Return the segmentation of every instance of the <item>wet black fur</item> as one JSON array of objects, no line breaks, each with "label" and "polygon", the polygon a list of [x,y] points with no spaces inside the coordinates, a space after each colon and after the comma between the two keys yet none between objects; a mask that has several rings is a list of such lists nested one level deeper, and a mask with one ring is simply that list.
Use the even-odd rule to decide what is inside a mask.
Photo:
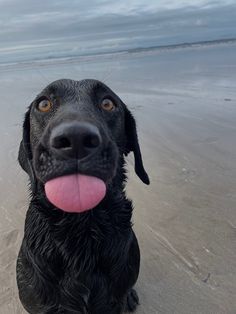
[{"label": "wet black fur", "polygon": [[[116,153],[117,164],[116,169],[107,186],[107,194],[100,204],[96,208],[81,214],[67,213],[55,208],[46,198],[40,174],[35,172],[36,154],[39,144],[34,140],[34,136],[40,138],[41,134],[31,134],[36,131],[32,127],[34,113],[31,105],[25,116],[23,127],[23,138],[20,145],[19,156],[20,165],[29,174],[31,190],[31,199],[25,222],[25,232],[17,263],[17,278],[20,300],[27,311],[32,314],[41,313],[117,314],[122,313],[126,310],[134,311],[138,303],[137,293],[132,289],[138,277],[140,260],[138,243],[132,228],[131,218],[132,214],[132,202],[127,199],[124,191],[126,178],[124,156],[133,150],[135,159],[135,170],[139,177],[147,184],[149,183],[148,177],[143,167],[134,118],[122,102],[122,104],[124,128],[118,132],[125,132],[123,143],[116,143],[115,137],[111,136],[113,143],[117,148]],[[61,80],[51,84],[63,93],[75,89],[75,81],[67,80]],[[93,80],[87,80],[80,86],[85,86],[87,92],[100,86],[107,89],[108,93],[113,93],[103,84]],[[121,102],[119,98],[113,94],[117,102]],[[47,121],[47,125],[51,123],[52,118]]]}]

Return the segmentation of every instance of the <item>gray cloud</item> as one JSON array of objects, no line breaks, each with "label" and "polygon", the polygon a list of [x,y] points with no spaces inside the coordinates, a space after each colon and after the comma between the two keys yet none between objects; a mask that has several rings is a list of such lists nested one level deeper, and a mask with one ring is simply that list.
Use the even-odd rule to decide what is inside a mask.
[{"label": "gray cloud", "polygon": [[92,0],[88,3],[84,1],[78,1],[54,0],[42,2],[29,0],[0,0],[0,57],[2,62],[17,60],[25,60],[29,58],[42,58],[119,50],[133,48],[207,40],[236,37],[236,2],[231,0],[219,1],[195,0],[174,0],[170,1],[158,0],[150,0],[147,4],[145,0],[116,1],[100,0]]}]

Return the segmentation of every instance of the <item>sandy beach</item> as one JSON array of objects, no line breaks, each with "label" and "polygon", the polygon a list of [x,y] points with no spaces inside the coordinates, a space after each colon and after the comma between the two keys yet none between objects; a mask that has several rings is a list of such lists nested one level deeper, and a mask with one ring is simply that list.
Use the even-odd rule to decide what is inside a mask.
[{"label": "sandy beach", "polygon": [[78,80],[86,78],[95,78],[104,82],[114,90],[134,113],[137,121],[140,141],[144,162],[152,184],[147,187],[134,175],[132,155],[128,157],[129,180],[127,190],[129,197],[133,199],[135,206],[133,222],[141,250],[141,271],[137,286],[141,302],[136,314],[236,314],[236,306],[236,172],[236,43],[211,46],[135,53],[110,56],[106,58],[90,58],[45,62],[31,63],[24,65],[0,66],[0,88],[1,100],[0,129],[2,135],[0,156],[0,314],[20,314],[25,313],[18,299],[15,275],[16,258],[23,235],[24,222],[28,201],[27,178],[16,162],[24,112],[39,91],[51,81],[61,78],[69,78]]}]

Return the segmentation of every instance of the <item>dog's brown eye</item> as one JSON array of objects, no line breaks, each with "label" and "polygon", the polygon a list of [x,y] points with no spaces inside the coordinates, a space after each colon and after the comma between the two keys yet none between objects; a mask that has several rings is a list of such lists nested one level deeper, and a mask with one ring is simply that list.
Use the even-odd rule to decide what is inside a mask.
[{"label": "dog's brown eye", "polygon": [[39,111],[43,112],[47,112],[52,108],[52,104],[49,100],[45,99],[43,100],[41,100],[38,105],[37,107]]},{"label": "dog's brown eye", "polygon": [[104,110],[109,111],[113,110],[115,107],[114,102],[113,104],[112,100],[108,99],[104,99],[101,104],[101,106]]}]

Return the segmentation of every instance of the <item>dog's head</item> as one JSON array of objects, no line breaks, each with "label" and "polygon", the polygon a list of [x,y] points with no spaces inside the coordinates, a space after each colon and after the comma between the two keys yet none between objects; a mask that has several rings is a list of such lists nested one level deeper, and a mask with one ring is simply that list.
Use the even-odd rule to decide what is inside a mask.
[{"label": "dog's head", "polygon": [[31,104],[25,116],[23,127],[23,138],[20,145],[19,154],[19,163],[29,175],[33,187],[37,181],[40,185],[46,185],[54,179],[78,174],[95,178],[103,181],[105,185],[112,184],[113,179],[119,175],[120,160],[130,152],[134,153],[136,173],[145,184],[149,184],[149,179],[144,169],[136,129],[135,119],[120,98],[105,85],[97,80],[88,80],[76,81],[63,79],[53,82],[42,91]]}]

